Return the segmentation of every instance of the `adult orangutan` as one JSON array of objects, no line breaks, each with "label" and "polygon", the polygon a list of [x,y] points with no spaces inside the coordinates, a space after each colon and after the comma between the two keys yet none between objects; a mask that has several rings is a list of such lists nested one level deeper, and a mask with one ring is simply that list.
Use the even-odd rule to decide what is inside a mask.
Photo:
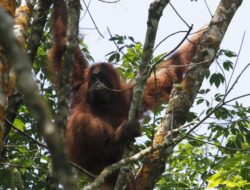
[{"label": "adult orangutan", "polygon": [[[70,113],[66,130],[66,147],[71,160],[92,173],[97,175],[107,166],[120,160],[123,153],[124,145],[135,137],[140,135],[140,127],[137,121],[127,122],[128,114],[131,102],[132,90],[131,84],[124,84],[115,68],[109,63],[98,63],[89,67],[79,47],[75,53],[76,60],[72,82],[72,99],[70,107]],[[147,80],[144,96],[144,110],[153,109],[154,105],[163,103],[168,101],[170,92],[174,82],[180,82],[186,69],[186,65],[191,61],[197,45],[202,36],[203,32],[198,32],[190,41],[185,44],[166,61],[161,64],[157,69],[156,78],[152,75]],[[61,0],[54,1],[52,29],[53,37],[53,45],[49,56],[54,66],[54,71],[59,75],[61,69],[60,64],[65,48],[65,39],[67,19],[67,14],[65,2]],[[117,174],[107,179],[102,189],[113,189],[116,181]],[[155,103],[155,93],[158,98]],[[179,65],[179,67],[173,67],[173,65]]]}]

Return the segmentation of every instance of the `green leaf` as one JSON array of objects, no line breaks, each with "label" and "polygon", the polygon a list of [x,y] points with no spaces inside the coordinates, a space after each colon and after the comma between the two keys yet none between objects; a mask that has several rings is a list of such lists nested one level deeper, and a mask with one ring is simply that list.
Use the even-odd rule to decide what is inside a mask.
[{"label": "green leaf", "polygon": [[201,98],[197,100],[196,104],[198,105],[204,102],[204,99]]},{"label": "green leaf", "polygon": [[141,53],[142,51],[142,45],[143,44],[139,43],[135,45],[135,49],[137,53]]},{"label": "green leaf", "polygon": [[25,125],[22,120],[21,120],[17,118],[14,120],[14,121],[13,125],[17,128],[22,131],[24,131],[25,127],[26,129]]},{"label": "green leaf", "polygon": [[233,68],[233,63],[231,61],[227,60],[223,62],[223,65],[224,69],[228,71]]},{"label": "green leaf", "polygon": [[215,115],[217,119],[226,119],[229,115],[229,113],[227,109],[223,107],[216,109],[214,113],[214,115]]},{"label": "green leaf", "polygon": [[196,113],[190,111],[189,113],[188,111],[187,120],[188,122],[193,121],[196,117],[197,119],[197,117]]},{"label": "green leaf", "polygon": [[210,80],[211,81],[209,81],[211,85],[216,84],[214,85],[218,88],[220,84],[224,82],[225,78],[224,77],[221,73],[215,73],[211,75]]},{"label": "green leaf", "polygon": [[219,171],[219,172],[209,177],[207,181],[208,181],[208,188],[214,188],[218,186],[224,182],[226,178],[225,172],[221,171]]},{"label": "green leaf", "polygon": [[19,146],[21,147],[18,147],[18,150],[23,154],[27,153],[28,151],[27,147],[23,146]]},{"label": "green leaf", "polygon": [[115,58],[116,62],[119,62],[120,60],[120,54],[118,53],[114,54],[116,55]]},{"label": "green leaf", "polygon": [[218,103],[219,102],[224,98],[224,94],[217,93],[216,95],[215,93],[215,99]]},{"label": "green leaf", "polygon": [[135,42],[134,38],[130,36],[127,38],[129,39],[133,42]]},{"label": "green leaf", "polygon": [[116,57],[116,53],[115,53],[111,55],[108,59],[109,63],[110,62],[114,61]]},{"label": "green leaf", "polygon": [[237,55],[237,54],[229,50],[225,50],[224,53],[225,56],[230,57],[236,57]]}]

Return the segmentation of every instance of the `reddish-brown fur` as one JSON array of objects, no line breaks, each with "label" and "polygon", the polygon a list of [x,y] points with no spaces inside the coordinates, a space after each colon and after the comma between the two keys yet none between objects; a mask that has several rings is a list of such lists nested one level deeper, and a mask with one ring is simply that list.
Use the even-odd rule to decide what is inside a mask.
[{"label": "reddish-brown fur", "polygon": [[[200,42],[203,35],[205,31],[205,25],[201,30],[193,35],[189,41],[184,44],[172,55],[158,66],[156,70],[156,77],[152,74],[148,79],[146,85],[144,96],[144,103],[147,108],[153,110],[155,105],[159,105],[163,103],[167,103],[169,99],[170,92],[174,83],[180,83],[182,80],[184,75],[188,68],[188,65],[191,61],[194,55],[197,46]],[[155,102],[155,97],[157,94],[157,102]]]},{"label": "reddish-brown fur", "polygon": [[[110,92],[102,92],[102,95],[112,97],[100,103],[95,100],[91,102],[92,95],[90,94],[89,85],[91,71],[97,69],[106,69],[110,75],[113,89],[123,89],[122,84],[116,71],[111,64],[101,63],[93,66],[86,71],[86,80],[81,86],[77,95],[79,102],[74,104],[71,108],[71,115],[69,116],[66,135],[67,150],[72,160],[73,161],[94,174],[99,174],[102,169],[111,164],[120,160],[122,155],[125,142],[139,135],[139,124],[135,122],[133,123],[127,123],[128,112],[130,103],[129,101],[129,97],[126,91],[118,92],[108,91]],[[116,175],[109,178],[105,185],[105,186],[114,187]]]},{"label": "reddish-brown fur", "polygon": [[[98,174],[107,166],[121,159],[123,152],[124,144],[128,141],[139,135],[139,126],[138,122],[127,122],[129,108],[131,103],[132,89],[124,90],[130,85],[123,83],[114,67],[110,64],[106,63],[99,63],[89,67],[87,62],[78,47],[76,54],[76,59],[74,73],[72,81],[72,99],[66,132],[66,146],[71,160],[94,174]],[[199,32],[191,39],[192,43],[186,43],[166,61],[159,65],[156,72],[156,79],[153,75],[148,78],[146,85],[144,97],[144,105],[145,109],[153,109],[155,104],[158,105],[168,101],[171,89],[174,82],[180,82],[186,70],[186,66],[191,60],[196,49],[196,45],[201,39],[203,32]],[[49,56],[53,63],[55,72],[59,75],[61,69],[60,64],[65,48],[65,32],[67,16],[66,11],[66,7],[63,0],[58,0],[54,2],[53,24],[52,22],[53,29],[54,43]],[[95,73],[103,72],[107,78],[101,83],[112,89],[121,90],[119,92],[106,89],[105,88],[97,92],[91,89],[93,85],[91,77],[95,74]],[[108,179],[102,189],[112,189],[116,181],[116,173]],[[155,98],[156,93],[158,98],[156,103]],[[182,67],[172,67],[177,65]]]}]

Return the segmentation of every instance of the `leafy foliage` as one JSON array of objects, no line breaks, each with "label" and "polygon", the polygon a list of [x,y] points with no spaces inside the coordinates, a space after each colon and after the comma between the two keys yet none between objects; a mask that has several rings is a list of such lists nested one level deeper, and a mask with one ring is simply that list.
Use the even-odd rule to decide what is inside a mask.
[{"label": "leafy foliage", "polygon": [[[128,80],[133,79],[136,74],[137,69],[142,60],[142,44],[138,42],[135,42],[134,38],[129,36],[124,36],[116,35],[113,37],[109,39],[114,42],[117,46],[117,50],[111,52],[106,55],[108,57],[108,61],[110,62],[115,61],[119,66],[118,70],[123,79]],[[125,51],[126,53],[123,52]]]},{"label": "leafy foliage", "polygon": [[[166,170],[158,184],[158,189],[204,189],[208,188],[225,189],[250,189],[249,171],[250,165],[249,159],[250,143],[249,137],[250,129],[249,115],[250,117],[250,108],[239,103],[240,102],[227,100],[227,91],[224,93],[216,93],[210,88],[201,89],[196,99],[196,106],[203,105],[204,112],[204,116],[194,112],[191,113],[193,121],[190,126],[190,130],[205,117],[208,122],[202,122],[197,130],[188,134],[186,140],[175,147],[172,157],[167,161]],[[222,64],[225,71],[229,71],[233,69],[233,64],[230,59],[237,55],[229,50],[220,50],[217,58],[230,58],[223,61]],[[211,85],[215,84],[216,88],[223,86],[226,81],[225,74],[222,69],[221,72],[210,74],[207,77]],[[185,128],[182,135],[186,135],[189,130]],[[212,97],[212,100],[208,101],[208,97]],[[226,85],[225,89],[230,89]]]}]

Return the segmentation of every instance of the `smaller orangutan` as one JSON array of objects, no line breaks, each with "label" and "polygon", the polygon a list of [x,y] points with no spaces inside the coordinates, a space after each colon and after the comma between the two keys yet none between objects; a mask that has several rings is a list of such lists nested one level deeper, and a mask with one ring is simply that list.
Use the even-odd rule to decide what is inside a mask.
[{"label": "smaller orangutan", "polygon": [[[120,160],[122,157],[125,144],[140,135],[140,124],[136,121],[128,122],[128,114],[130,107],[133,89],[131,84],[124,84],[115,68],[109,63],[98,63],[89,67],[87,62],[79,47],[75,54],[75,61],[74,72],[72,80],[72,94],[71,99],[70,112],[66,129],[66,146],[70,159],[93,174],[97,175],[106,167]],[[199,42],[204,32],[198,32],[192,38],[169,58],[157,67],[156,77],[153,75],[148,78],[145,90],[143,104],[143,110],[153,109],[155,105],[159,105],[163,103],[167,103],[174,82],[180,82],[196,50],[196,46]],[[67,19],[67,10],[64,0],[56,0],[54,4],[52,19],[53,46],[50,51],[49,56],[54,67],[54,71],[56,75],[60,75],[61,66],[60,65],[65,48],[65,39]],[[118,171],[106,180],[101,189],[113,189],[116,182]],[[155,97],[156,93],[158,98],[155,103]]]}]

